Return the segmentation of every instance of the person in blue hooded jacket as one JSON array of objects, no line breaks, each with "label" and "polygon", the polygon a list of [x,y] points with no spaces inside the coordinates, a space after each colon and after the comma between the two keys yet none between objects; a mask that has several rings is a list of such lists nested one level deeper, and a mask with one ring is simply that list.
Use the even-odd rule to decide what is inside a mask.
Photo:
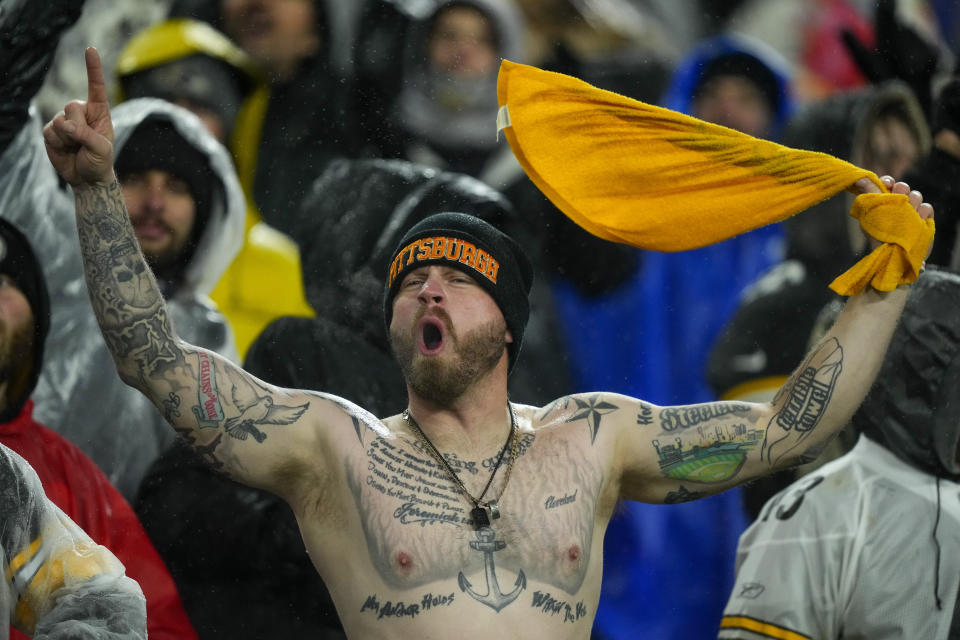
[{"label": "person in blue hooded jacket", "polygon": [[[716,400],[705,375],[710,346],[735,310],[740,291],[782,258],[783,234],[779,225],[771,225],[702,249],[671,254],[647,252],[632,278],[618,289],[600,299],[589,299],[561,283],[555,290],[561,325],[567,334],[577,386],[585,388],[607,388],[669,404]],[[629,502],[610,523],[604,557],[608,571],[596,624],[597,632],[607,638],[633,638],[638,625],[650,631],[650,637],[708,637],[714,632],[730,585],[736,539],[748,523],[737,491],[665,510]],[[777,140],[794,107],[789,92],[789,66],[771,49],[744,36],[722,35],[701,42],[677,65],[661,105],[762,138]]]}]

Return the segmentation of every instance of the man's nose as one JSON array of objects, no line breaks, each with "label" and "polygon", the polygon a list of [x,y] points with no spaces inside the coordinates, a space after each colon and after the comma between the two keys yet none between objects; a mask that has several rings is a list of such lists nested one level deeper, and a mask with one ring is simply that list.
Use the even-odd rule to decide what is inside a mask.
[{"label": "man's nose", "polygon": [[165,187],[160,183],[149,182],[146,187],[145,200],[146,207],[155,211],[162,210],[166,202],[167,193]]},{"label": "man's nose", "polygon": [[419,292],[418,299],[423,305],[438,304],[444,300],[445,296],[442,285],[438,277],[428,276],[424,282]]}]

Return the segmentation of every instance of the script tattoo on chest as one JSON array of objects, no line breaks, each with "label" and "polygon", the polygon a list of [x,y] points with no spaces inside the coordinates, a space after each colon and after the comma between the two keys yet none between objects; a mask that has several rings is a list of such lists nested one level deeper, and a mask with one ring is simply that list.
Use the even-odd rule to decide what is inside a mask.
[{"label": "script tattoo on chest", "polygon": [[[502,518],[476,530],[469,511],[474,507],[420,443],[405,437],[378,437],[365,441],[364,447],[346,460],[346,480],[355,501],[371,563],[379,579],[394,592],[377,594],[379,603],[391,602],[390,618],[424,612],[416,588],[449,580],[459,600],[479,603],[496,611],[523,601],[529,592],[528,581],[549,584],[569,594],[576,594],[588,570],[598,493],[603,481],[589,438],[582,429],[562,422],[546,435],[530,432],[519,435],[515,470],[502,503],[506,508]],[[496,465],[495,458],[473,460],[461,455],[457,474],[477,495]],[[494,496],[499,489],[499,474],[491,487]],[[404,614],[397,613],[402,598]],[[576,601],[570,603],[576,618]],[[371,601],[364,613],[373,610]]]},{"label": "script tattoo on chest", "polygon": [[448,524],[459,525],[468,523],[465,505],[459,493],[446,477],[445,471],[425,454],[421,457],[398,447],[386,439],[377,438],[370,443],[367,453],[367,473],[365,482],[368,487],[385,497],[394,499],[400,503],[393,512],[393,518],[403,524],[414,524],[422,527],[437,524]]}]

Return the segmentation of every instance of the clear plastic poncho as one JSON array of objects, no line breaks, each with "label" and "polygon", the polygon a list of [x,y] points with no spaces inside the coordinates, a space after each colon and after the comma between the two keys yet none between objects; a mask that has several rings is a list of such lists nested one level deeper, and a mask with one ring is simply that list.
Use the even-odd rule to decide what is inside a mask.
[{"label": "clear plastic poncho", "polygon": [[0,532],[0,559],[5,578],[0,594],[0,638],[7,638],[10,624],[36,639],[51,640],[83,637],[98,640],[146,640],[146,602],[138,584],[124,575],[124,567],[108,549],[97,544],[45,496],[39,478],[26,461],[7,447],[0,445],[0,511],[3,515],[3,526]]},{"label": "clear plastic poncho", "polygon": [[[34,114],[0,157],[0,215],[17,225],[28,237],[44,269],[51,297],[51,324],[41,376],[34,394],[36,419],[70,439],[95,461],[128,500],[132,500],[147,466],[174,440],[174,432],[147,398],[121,381],[101,335],[87,295],[78,242],[72,192],[62,186],[45,153],[39,122]],[[237,360],[231,331],[225,319],[215,309],[207,296],[242,244],[245,202],[229,156],[192,113],[160,100],[140,99],[127,102],[113,109],[116,151],[119,155],[131,131],[148,116],[168,118],[184,138],[208,157],[212,168],[222,183],[222,189],[216,189],[206,227],[185,275],[184,284],[167,300],[174,327],[184,340]]]}]

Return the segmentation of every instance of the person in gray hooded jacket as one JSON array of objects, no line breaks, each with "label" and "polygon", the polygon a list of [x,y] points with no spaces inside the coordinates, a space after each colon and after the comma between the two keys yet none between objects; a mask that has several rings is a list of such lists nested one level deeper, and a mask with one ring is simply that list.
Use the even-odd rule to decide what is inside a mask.
[{"label": "person in gray hooded jacket", "polygon": [[[47,344],[48,354],[34,396],[37,419],[71,440],[96,462],[125,497],[132,501],[145,469],[175,437],[150,402],[115,378],[113,361],[102,340],[87,295],[76,237],[72,192],[63,188],[46,158],[38,118],[28,113],[28,102],[39,86],[61,34],[75,21],[82,4],[63,1],[46,3],[37,12],[5,0],[0,3],[0,62],[7,71],[0,79],[0,91],[5,103],[0,114],[0,215],[23,230],[41,260],[51,295],[51,326]],[[138,237],[155,270],[177,326],[186,336],[235,361],[232,332],[206,296],[242,244],[244,201],[228,152],[209,135],[198,118],[184,109],[156,99],[129,100],[114,111],[118,171],[125,179],[125,194]],[[172,201],[189,195],[193,221],[173,220]],[[127,282],[136,287],[143,275],[132,272]]]},{"label": "person in gray hooded jacket", "polygon": [[877,381],[851,422],[862,434],[852,451],[797,481],[767,502],[756,522],[741,536],[737,560],[737,577],[722,620],[718,638],[745,640],[780,638],[831,640],[845,638],[948,640],[960,636],[960,505],[960,287],[960,274],[929,268],[914,284]]}]

